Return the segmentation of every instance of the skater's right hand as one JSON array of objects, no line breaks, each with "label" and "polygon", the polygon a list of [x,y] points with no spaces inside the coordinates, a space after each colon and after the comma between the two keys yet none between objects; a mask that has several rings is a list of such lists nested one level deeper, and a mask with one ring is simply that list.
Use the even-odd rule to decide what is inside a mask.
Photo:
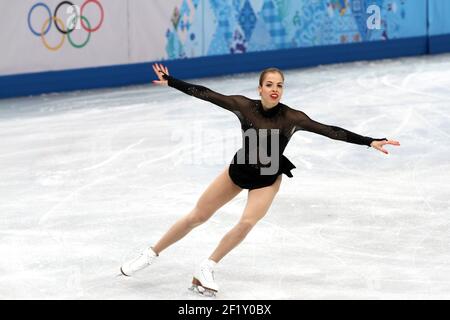
[{"label": "skater's right hand", "polygon": [[153,64],[153,66],[152,66],[159,80],[154,80],[153,83],[157,85],[168,85],[168,81],[163,78],[163,76],[164,74],[169,75],[169,71],[168,71],[167,67],[161,64]]}]

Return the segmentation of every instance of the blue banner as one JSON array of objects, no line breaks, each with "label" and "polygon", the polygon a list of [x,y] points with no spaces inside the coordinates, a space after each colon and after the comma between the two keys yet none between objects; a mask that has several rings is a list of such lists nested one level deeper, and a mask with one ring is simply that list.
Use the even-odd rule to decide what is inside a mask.
[{"label": "blue banner", "polygon": [[320,46],[355,43],[427,36],[427,0],[294,0],[180,0],[173,10],[171,27],[167,32],[166,52],[169,59],[188,58],[207,56]]}]

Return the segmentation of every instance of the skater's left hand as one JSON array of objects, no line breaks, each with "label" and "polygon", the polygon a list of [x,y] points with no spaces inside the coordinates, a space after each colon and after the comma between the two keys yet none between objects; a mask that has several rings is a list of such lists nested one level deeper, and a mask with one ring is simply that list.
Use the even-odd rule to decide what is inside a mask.
[{"label": "skater's left hand", "polygon": [[388,154],[388,151],[383,148],[384,145],[388,144],[396,146],[400,146],[400,144],[398,141],[392,140],[384,140],[380,141],[371,141],[373,142],[369,145],[372,147],[386,154]]}]

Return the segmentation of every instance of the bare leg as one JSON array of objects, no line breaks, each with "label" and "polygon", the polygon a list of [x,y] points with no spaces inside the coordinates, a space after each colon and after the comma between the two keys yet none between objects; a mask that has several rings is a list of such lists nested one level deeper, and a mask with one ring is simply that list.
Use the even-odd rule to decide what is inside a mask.
[{"label": "bare leg", "polygon": [[259,220],[265,216],[280,186],[282,178],[281,174],[273,185],[266,187],[249,191],[247,203],[242,216],[237,225],[235,226],[223,237],[218,246],[212,254],[209,259],[218,262],[242,241]]},{"label": "bare leg", "polygon": [[221,207],[242,191],[240,187],[233,183],[228,173],[228,166],[221,173],[208,187],[200,197],[196,205],[191,212],[177,221],[165,234],[153,248],[154,252],[158,254],[165,249],[185,236],[194,228],[205,222]]}]

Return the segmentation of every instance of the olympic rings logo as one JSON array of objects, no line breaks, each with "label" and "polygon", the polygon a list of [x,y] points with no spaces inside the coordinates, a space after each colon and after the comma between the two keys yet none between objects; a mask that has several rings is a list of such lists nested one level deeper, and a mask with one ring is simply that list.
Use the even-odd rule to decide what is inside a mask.
[{"label": "olympic rings logo", "polygon": [[[81,8],[68,1],[63,1],[57,5],[52,15],[50,8],[45,3],[39,2],[32,6],[28,14],[28,27],[33,34],[40,37],[45,47],[51,51],[58,51],[63,45],[67,36],[69,43],[75,48],[84,48],[90,40],[91,34],[99,30],[103,23],[104,17],[104,8],[98,0],[86,0],[81,6]],[[40,32],[36,31],[31,24],[31,20],[34,10],[39,7],[44,8],[47,12],[49,17],[43,22]],[[84,14],[83,14],[86,7],[90,2],[94,4],[100,9],[100,22],[95,26],[91,26],[91,24]],[[61,35],[61,39],[56,46],[51,46],[47,41],[46,37],[52,26],[52,22]],[[88,34],[86,40],[81,43],[75,43],[71,35],[74,30],[83,28]],[[67,28],[62,19],[58,17],[58,13],[62,6],[68,5],[67,13],[71,15],[67,21]]]}]

